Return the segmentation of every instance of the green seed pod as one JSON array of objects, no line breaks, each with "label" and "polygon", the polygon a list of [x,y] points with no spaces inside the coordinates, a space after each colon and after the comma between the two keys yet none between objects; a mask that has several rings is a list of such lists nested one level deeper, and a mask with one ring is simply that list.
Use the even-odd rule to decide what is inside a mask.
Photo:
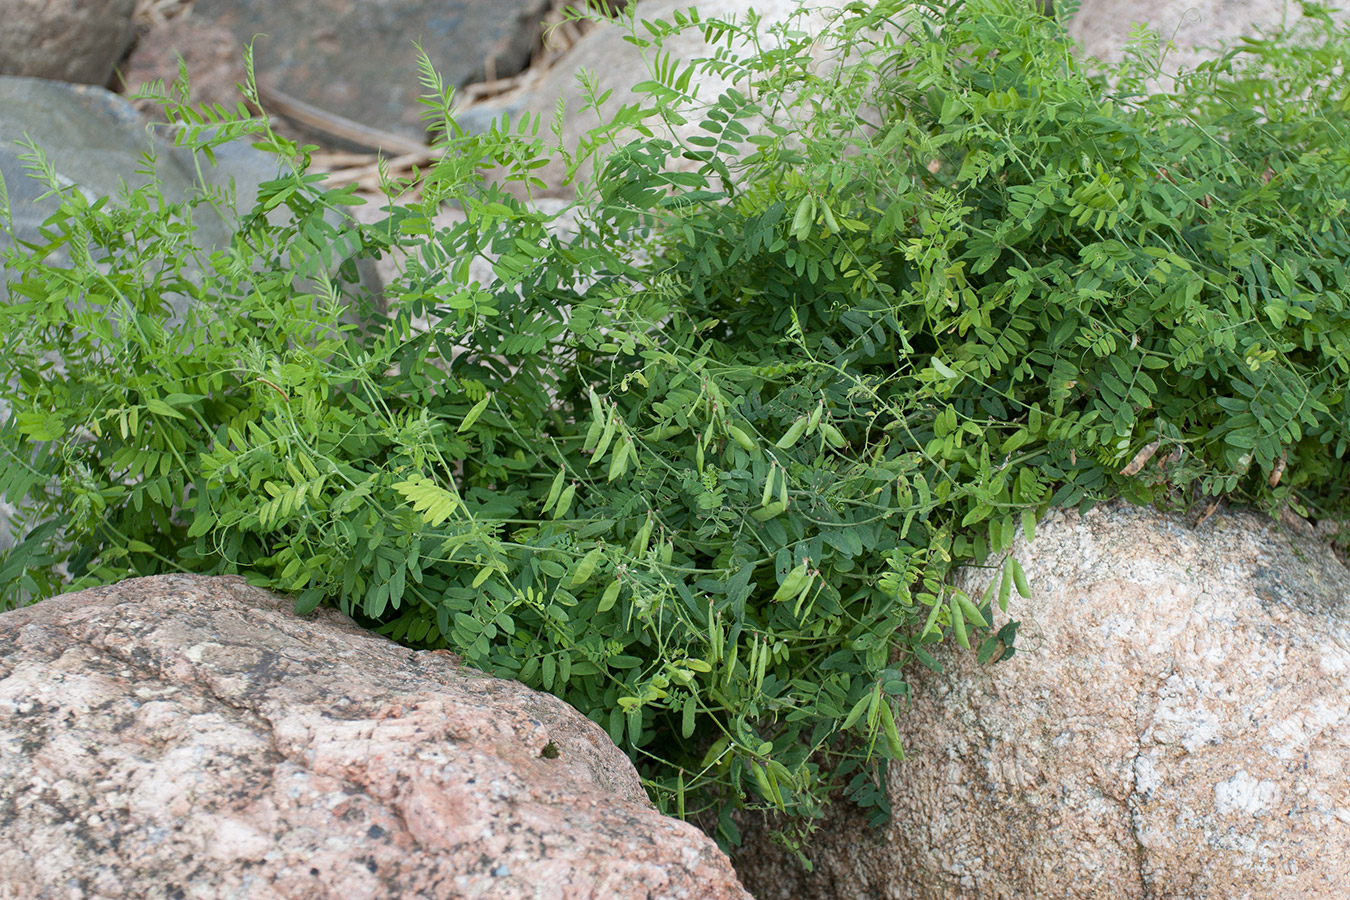
[{"label": "green seed pod", "polygon": [[954,595],[954,599],[959,606],[964,615],[967,620],[979,628],[988,628],[989,624],[977,607],[970,599],[963,594],[959,593]]},{"label": "green seed pod", "polygon": [[466,415],[457,429],[457,433],[462,433],[471,427],[477,420],[486,408],[491,399],[491,395],[487,395],[474,405]]},{"label": "green seed pod", "polygon": [[751,514],[756,521],[763,522],[782,514],[787,508],[786,503],[781,503],[775,502],[754,511]]},{"label": "green seed pod", "polygon": [[1014,557],[1009,556],[1008,561],[1011,568],[1015,585],[1019,594],[1024,598],[1030,599],[1031,593],[1027,578],[1020,564]]},{"label": "green seed pod", "polygon": [[773,496],[773,487],[775,479],[776,469],[776,465],[771,465],[765,480],[761,501],[761,506],[767,506],[771,503]]},{"label": "green seed pod", "polygon": [[808,422],[806,417],[802,416],[795,420],[789,428],[784,434],[774,445],[779,449],[787,449],[793,446],[801,437],[806,429]]},{"label": "green seed pod", "polygon": [[747,766],[750,770],[755,780],[762,798],[769,802],[781,805],[781,799],[774,790],[764,769],[757,763],[753,761],[748,761]]},{"label": "green seed pod", "polygon": [[880,716],[888,746],[893,756],[898,759],[904,760],[904,750],[891,708],[889,699],[883,697],[880,706]]},{"label": "green seed pod", "polygon": [[1005,564],[1002,575],[998,595],[998,603],[1001,611],[1006,612],[1012,588],[1012,570],[1010,565]]},{"label": "green seed pod", "polygon": [[957,641],[964,649],[970,649],[965,620],[959,607],[953,599],[949,604],[950,615],[953,628]]},{"label": "green seed pod", "polygon": [[754,452],[758,449],[756,443],[745,431],[734,425],[728,424],[727,429],[728,434],[744,449],[748,452]]},{"label": "green seed pod", "polygon": [[598,444],[596,446],[591,462],[594,463],[603,459],[618,428],[619,417],[615,414],[608,419],[605,425]]},{"label": "green seed pod", "polygon": [[809,583],[810,579],[807,573],[807,565],[803,562],[789,572],[771,599],[776,602],[796,597],[804,587]]},{"label": "green seed pod", "polygon": [[575,484],[569,484],[562,492],[555,510],[553,514],[553,519],[557,520],[565,517],[570,508],[575,494],[576,488]]},{"label": "green seed pod", "polygon": [[941,604],[935,601],[928,615],[921,633],[920,637],[926,637],[935,627],[939,612],[942,608]]},{"label": "green seed pod", "polygon": [[588,429],[583,445],[583,451],[590,452],[595,447],[602,432],[605,419],[603,417],[593,419]]},{"label": "green seed pod", "polygon": [[565,478],[565,470],[560,469],[552,483],[546,499],[541,511],[545,513],[551,508],[557,500],[563,487]]},{"label": "green seed pod", "polygon": [[614,606],[618,598],[621,586],[621,582],[616,577],[607,587],[601,597],[597,610],[598,613],[606,612]]},{"label": "green seed pod", "polygon": [[602,556],[602,549],[597,546],[590,551],[582,558],[573,572],[569,585],[573,587],[585,584],[592,576]]},{"label": "green seed pod", "polygon": [[837,234],[840,229],[832,210],[828,203],[822,203],[820,206],[824,219],[825,226],[831,234]]},{"label": "green seed pod", "polygon": [[682,709],[681,735],[687,739],[693,734],[695,725],[696,702],[694,696],[690,695],[685,699]]},{"label": "green seed pod", "polygon": [[636,535],[628,550],[631,556],[639,556],[646,551],[654,523],[654,517],[649,513],[646,520]]},{"label": "green seed pod", "polygon": [[620,477],[626,472],[628,466],[630,454],[634,452],[630,440],[625,436],[615,449],[608,473],[607,480],[611,482]]},{"label": "green seed pod", "polygon": [[796,210],[791,228],[791,234],[800,241],[810,236],[810,228],[815,216],[816,208],[815,198],[808,194],[803,197]]}]

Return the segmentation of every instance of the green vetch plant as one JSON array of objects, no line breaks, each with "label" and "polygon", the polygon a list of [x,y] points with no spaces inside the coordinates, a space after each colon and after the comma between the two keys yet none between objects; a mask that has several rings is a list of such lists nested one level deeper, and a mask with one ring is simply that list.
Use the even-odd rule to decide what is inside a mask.
[{"label": "green vetch plant", "polygon": [[[1098,71],[1078,59],[1059,22],[1007,1],[853,6],[826,37],[697,18],[634,25],[630,38],[653,55],[642,104],[615,110],[568,165],[580,187],[573,238],[525,201],[561,129],[526,120],[469,136],[453,122],[451,96],[424,57],[421,76],[443,156],[420,175],[421,200],[400,205],[396,183],[376,225],[338,224],[327,213],[358,200],[308,172],[308,151],[222,109],[192,111],[172,89],[161,98],[183,144],[206,153],[221,127],[251,131],[292,168],[265,188],[231,241],[188,266],[190,217],[213,197],[166,207],[153,186],[92,204],[52,176],[35,146],[28,161],[63,202],[40,239],[7,253],[10,299],[0,312],[9,420],[0,430],[0,486],[26,509],[27,536],[0,564],[7,600],[163,571],[234,573],[295,596],[301,613],[329,603],[409,647],[452,648],[474,666],[556,694],[608,729],[664,810],[698,819],[734,844],[736,806],[786,811],[792,847],[834,791],[885,818],[884,764],[904,756],[893,720],[911,660],[937,667],[933,645],[952,639],[988,663],[1012,655],[1018,623],[989,624],[1028,583],[1007,548],[1050,506],[1088,507],[1109,496],[1181,506],[1222,496],[1323,518],[1344,519],[1350,344],[1344,212],[1348,191],[1344,34],[1309,4],[1309,36],[1270,35],[1182,77],[1168,94],[1144,93],[1143,50],[1123,69]],[[359,330],[342,322],[344,308],[368,302],[340,263],[397,252],[401,275],[385,288],[390,315]],[[695,27],[718,49],[711,59],[678,66],[660,52],[664,38]],[[947,576],[962,564],[1002,567],[988,595],[965,597]],[[713,99],[694,95],[698,72],[717,72],[735,85]],[[436,228],[432,216],[445,200],[464,208],[462,224]],[[679,140],[662,123],[699,121],[699,133]],[[489,284],[469,279],[475,257],[492,261]],[[194,298],[182,321],[168,316],[169,297]],[[817,71],[821,53],[847,63]]]}]

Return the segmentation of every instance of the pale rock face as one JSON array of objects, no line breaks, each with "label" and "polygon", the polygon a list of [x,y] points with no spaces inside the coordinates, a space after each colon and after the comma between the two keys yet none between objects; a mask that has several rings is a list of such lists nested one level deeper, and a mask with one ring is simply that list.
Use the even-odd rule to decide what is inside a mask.
[{"label": "pale rock face", "polygon": [[[625,40],[628,30],[619,24],[601,24],[581,38],[548,75],[545,85],[499,106],[515,121],[523,114],[542,117],[541,135],[552,141],[548,131],[558,101],[562,99],[566,110],[560,143],[571,152],[576,150],[587,131],[612,118],[621,106],[650,103],[648,96],[635,92],[632,86],[651,78],[646,57],[653,58],[655,50],[641,50]],[[760,34],[764,34],[771,25],[791,20],[802,30],[817,33],[848,4],[842,0],[811,0],[805,4],[809,12],[798,18],[802,0],[642,0],[634,10],[637,20],[674,22],[676,13],[696,7],[703,22],[713,19],[745,21],[751,10],[760,17]],[[715,56],[717,49],[705,42],[699,29],[692,28],[665,40],[662,50],[682,70],[691,60]],[[713,101],[733,83],[713,73],[696,73],[691,82],[698,86],[698,103],[703,106]],[[547,196],[570,197],[574,188],[561,186],[565,168],[559,162],[535,172],[548,185]],[[581,81],[582,75],[594,81],[597,95],[612,92],[600,109],[582,111],[588,102]],[[674,127],[673,135],[681,140],[704,132],[698,127],[704,116],[695,114],[686,124]],[[670,167],[674,171],[693,170],[699,164],[672,159]],[[738,40],[732,44],[737,53],[747,54],[750,48]],[[639,23],[636,34],[649,38],[648,32]],[[773,47],[773,39],[765,36],[765,47]],[[620,147],[631,135],[617,139]],[[655,120],[647,124],[660,129]],[[475,111],[480,116],[490,109]]]},{"label": "pale rock face", "polygon": [[285,601],[234,578],[163,576],[63,596],[0,616],[0,895],[3,900],[176,898],[274,900],[440,898],[645,898],[748,898],[723,854],[694,827],[659,815],[646,798],[635,771],[600,728],[557,699],[460,666],[449,654],[410,651],[369,633],[330,610],[299,620]]},{"label": "pale rock face", "polygon": [[[817,874],[788,873],[781,858],[753,847],[741,871],[758,898],[850,898],[1143,900],[1158,897],[1329,900],[1346,896],[1350,868],[1350,572],[1323,546],[1251,513],[1219,515],[1193,530],[1181,518],[1115,505],[1086,514],[1054,512],[1038,527],[1036,540],[1013,549],[1031,579],[1033,599],[1011,603],[1009,613],[1023,623],[1013,659],[982,668],[970,652],[944,653],[945,674],[912,669],[913,707],[896,715],[910,760],[892,767],[888,780],[894,820],[877,833],[842,815],[811,851]],[[988,572],[966,569],[959,583],[977,597],[988,584]]]},{"label": "pale rock face", "polygon": [[[1240,38],[1278,27],[1297,25],[1302,11],[1294,0],[1191,0],[1181,3],[1164,0],[1082,0],[1081,7],[1068,26],[1069,33],[1087,53],[1106,61],[1119,62],[1123,57],[1134,25],[1143,24],[1157,32],[1162,41],[1173,45],[1162,57],[1161,64],[1164,74],[1174,74],[1183,69],[1191,70],[1204,61],[1215,58],[1217,45],[1234,43]],[[1334,2],[1325,4],[1333,8],[1343,5]],[[1344,21],[1345,11],[1335,14]]]}]

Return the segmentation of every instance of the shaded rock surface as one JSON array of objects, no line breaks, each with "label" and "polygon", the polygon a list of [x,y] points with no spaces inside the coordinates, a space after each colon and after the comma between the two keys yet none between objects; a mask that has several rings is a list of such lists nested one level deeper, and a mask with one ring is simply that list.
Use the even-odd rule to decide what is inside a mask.
[{"label": "shaded rock surface", "polygon": [[[9,192],[16,236],[24,240],[36,240],[40,224],[60,205],[56,198],[37,199],[48,189],[28,175],[21,157],[27,152],[16,142],[26,137],[43,149],[63,183],[78,185],[88,198],[116,195],[123,185],[139,188],[149,180],[138,173],[144,153],[153,152],[159,157],[156,169],[168,201],[181,203],[193,190],[197,168],[189,152],[173,146],[170,134],[161,129],[151,137],[143,119],[126,99],[106,89],[34,78],[0,77],[0,168]],[[253,207],[259,183],[277,177],[277,161],[239,141],[217,147],[215,168],[202,158],[202,173],[211,186],[236,185],[237,210],[247,210]],[[231,223],[202,212],[194,218],[195,243],[204,250],[225,245],[233,232]],[[0,247],[10,243],[9,236],[0,231]]]},{"label": "shaded rock surface", "polygon": [[0,616],[0,834],[0,897],[33,900],[58,897],[327,898],[748,898],[717,846],[693,827],[658,814],[645,797],[635,771],[600,728],[557,699],[460,666],[450,654],[410,651],[362,630],[333,610],[303,620],[291,615],[288,602],[237,579],[163,575],[67,595]]},{"label": "shaded rock surface", "polygon": [[133,17],[137,0],[0,0],[0,75],[37,77],[79,83],[102,85],[109,81],[115,64],[131,45],[135,37]]},{"label": "shaded rock surface", "polygon": [[[37,78],[0,76],[0,173],[8,191],[14,231],[12,236],[0,227],[0,250],[13,244],[13,239],[39,242],[39,226],[60,206],[57,197],[40,198],[49,189],[29,175],[22,158],[28,151],[17,142],[26,138],[43,149],[62,183],[78,185],[88,198],[117,195],[123,184],[134,187],[146,184],[146,178],[136,173],[146,152],[153,151],[158,157],[157,172],[163,184],[164,196],[171,202],[181,202],[192,192],[197,170],[189,153],[174,146],[165,132],[150,136],[143,121],[129,101],[101,87],[73,84]],[[260,183],[277,176],[277,162],[240,141],[216,148],[216,166],[201,160],[202,174],[212,186],[236,185],[237,209],[251,209]],[[195,219],[194,244],[205,250],[225,245],[232,233],[232,224],[201,209]],[[0,552],[12,545],[14,507],[0,499]],[[9,272],[0,266],[0,301],[8,297]],[[0,421],[9,415],[7,405],[0,401]],[[174,308],[181,315],[188,301],[183,298]]]},{"label": "shaded rock surface", "polygon": [[189,16],[199,25],[228,27],[243,45],[264,34],[254,42],[256,69],[263,83],[300,100],[349,119],[419,141],[425,136],[417,98],[426,91],[419,83],[413,41],[418,42],[449,86],[510,75],[524,69],[539,38],[540,24],[550,0],[382,0],[378,3],[344,0],[195,0]]},{"label": "shaded rock surface", "polygon": [[186,13],[156,25],[138,40],[135,48],[118,67],[121,83],[127,93],[133,93],[155,80],[168,85],[178,79],[180,59],[188,71],[192,103],[221,104],[232,110],[243,98],[237,86],[244,83],[247,75],[244,63],[244,46],[229,28]]},{"label": "shaded rock surface", "polygon": [[[897,717],[910,760],[891,769],[888,788],[894,821],[878,833],[842,816],[823,829],[812,853],[818,872],[810,877],[761,844],[742,860],[742,876],[759,898],[1070,898],[1082,900],[1161,897],[1328,900],[1343,897],[1350,880],[1350,592],[1350,572],[1317,540],[1287,535],[1270,520],[1248,513],[1216,516],[1197,529],[1151,510],[1114,506],[1086,514],[1052,512],[1030,546],[1019,542],[1014,551],[1030,577],[1034,598],[1009,605],[1023,625],[1015,658],[982,668],[970,653],[944,653],[945,675],[917,668],[910,673],[914,705]],[[989,583],[986,572],[966,570],[961,585],[977,597]]]}]

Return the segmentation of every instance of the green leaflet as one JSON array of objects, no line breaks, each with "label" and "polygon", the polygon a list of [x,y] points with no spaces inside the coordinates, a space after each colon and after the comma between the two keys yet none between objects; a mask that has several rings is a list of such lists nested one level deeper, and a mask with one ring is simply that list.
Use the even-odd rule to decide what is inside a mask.
[{"label": "green leaflet", "polygon": [[[783,811],[788,833],[841,791],[877,818],[887,803],[871,773],[900,755],[897,658],[941,668],[940,642],[971,646],[983,662],[1008,658],[1032,575],[1014,557],[1044,511],[1117,499],[1178,505],[1221,498],[1333,520],[1347,517],[1350,272],[1344,99],[1318,73],[1348,55],[1350,38],[1311,10],[1312,46],[1273,33],[1239,49],[1242,64],[1180,79],[1168,96],[1120,95],[1126,73],[1091,73],[1054,21],[1013,3],[854,5],[834,28],[791,28],[765,57],[737,62],[729,46],[756,47],[741,25],[716,25],[728,65],[754,74],[755,96],[730,88],[696,111],[682,104],[698,72],[661,49],[695,14],[632,35],[655,51],[638,102],[612,111],[565,166],[578,179],[574,229],[517,196],[538,195],[552,159],[541,120],[465,136],[453,121],[453,96],[424,56],[417,65],[437,158],[410,183],[395,182],[376,222],[358,227],[338,213],[359,198],[310,171],[308,151],[225,108],[191,110],[168,91],[160,100],[184,151],[206,158],[227,138],[248,138],[283,161],[228,246],[210,258],[192,245],[191,224],[215,215],[210,193],[168,204],[154,182],[102,203],[64,187],[40,147],[20,144],[25,164],[60,206],[39,237],[3,251],[8,298],[0,308],[0,392],[15,412],[0,428],[0,490],[27,509],[32,532],[0,559],[0,607],[140,574],[237,571],[295,597],[298,611],[333,605],[410,648],[451,650],[472,667],[555,693],[602,726],[638,764],[655,800],[671,811],[695,810],[729,842],[738,833],[726,799],[750,794]],[[373,256],[398,261],[383,316],[364,309],[354,265]],[[954,568],[998,566],[978,603],[951,589]],[[648,126],[662,117],[699,127],[679,148]],[[801,78],[803,59],[847,60],[836,78]],[[469,261],[494,258],[488,284],[471,283]],[[171,317],[169,300],[196,297],[191,315]],[[437,225],[444,202],[463,209],[462,222]],[[871,41],[903,24],[910,39]]]}]

